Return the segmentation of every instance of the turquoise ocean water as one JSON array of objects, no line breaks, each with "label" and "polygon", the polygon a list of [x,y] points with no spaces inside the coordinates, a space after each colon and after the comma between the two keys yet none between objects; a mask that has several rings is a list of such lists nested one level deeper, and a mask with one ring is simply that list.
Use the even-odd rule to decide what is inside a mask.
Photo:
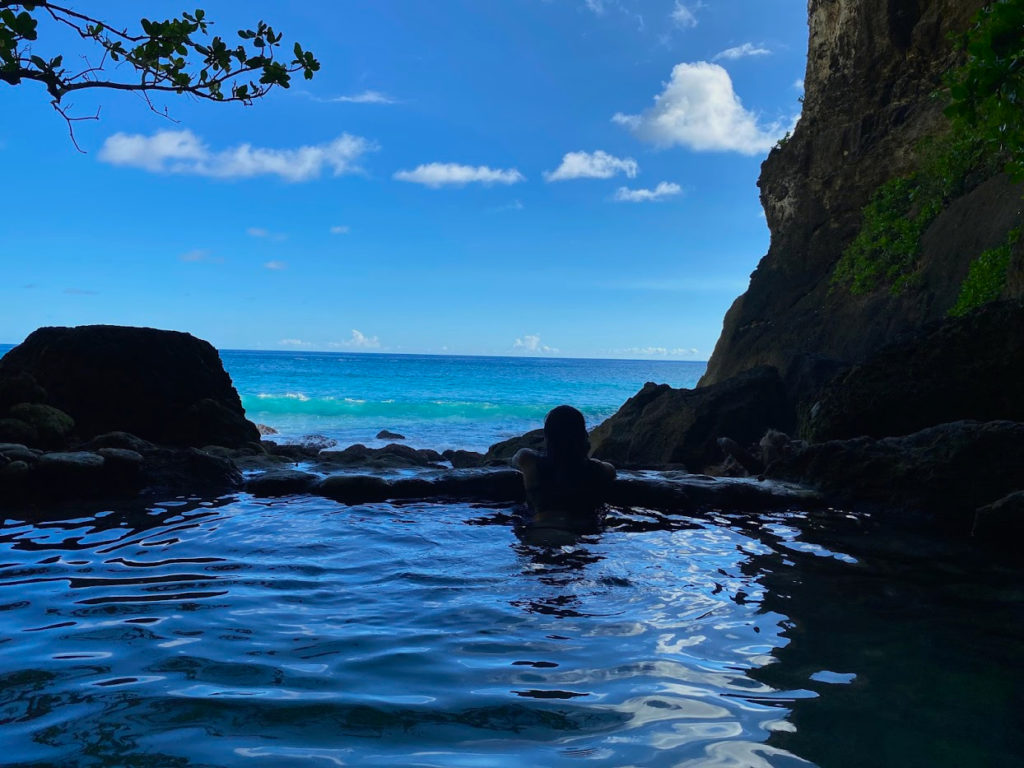
[{"label": "turquoise ocean water", "polygon": [[294,439],[310,433],[324,434],[344,445],[360,442],[372,446],[385,444],[374,437],[382,428],[405,436],[409,445],[436,449],[457,448],[483,450],[497,441],[541,427],[548,409],[566,402],[580,409],[592,427],[604,420],[648,381],[680,387],[694,387],[707,366],[702,362],[569,359],[232,351],[227,349],[220,354],[239,392],[249,419],[280,431],[280,439]]}]

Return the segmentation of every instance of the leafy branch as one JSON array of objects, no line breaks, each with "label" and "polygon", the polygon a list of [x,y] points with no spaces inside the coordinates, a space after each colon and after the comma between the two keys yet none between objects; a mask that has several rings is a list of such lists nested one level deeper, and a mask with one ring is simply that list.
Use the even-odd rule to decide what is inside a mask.
[{"label": "leafy branch", "polygon": [[[74,121],[99,117],[70,117],[64,100],[69,94],[89,89],[140,92],[155,112],[148,95],[155,92],[186,94],[211,101],[250,104],[278,86],[288,89],[293,73],[311,79],[320,66],[314,55],[295,42],[291,59],[280,58],[282,35],[261,19],[254,29],[237,30],[238,41],[231,45],[220,36],[210,36],[210,25],[202,9],[159,22],[142,17],[139,30],[134,32],[50,1],[27,2],[0,0],[0,81],[14,86],[29,80],[43,84],[49,94],[54,108],[68,123],[70,130]],[[41,22],[68,27],[82,39],[97,45],[101,53],[98,62],[76,71],[65,66],[63,54],[45,58],[34,52]]]}]

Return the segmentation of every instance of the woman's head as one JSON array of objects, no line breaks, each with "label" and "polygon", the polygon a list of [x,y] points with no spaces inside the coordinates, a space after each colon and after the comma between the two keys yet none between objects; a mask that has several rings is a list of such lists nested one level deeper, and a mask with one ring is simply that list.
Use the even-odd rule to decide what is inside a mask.
[{"label": "woman's head", "polygon": [[569,405],[560,405],[549,412],[545,420],[544,429],[547,455],[557,461],[568,461],[586,459],[589,453],[590,446],[584,418],[580,411]]}]

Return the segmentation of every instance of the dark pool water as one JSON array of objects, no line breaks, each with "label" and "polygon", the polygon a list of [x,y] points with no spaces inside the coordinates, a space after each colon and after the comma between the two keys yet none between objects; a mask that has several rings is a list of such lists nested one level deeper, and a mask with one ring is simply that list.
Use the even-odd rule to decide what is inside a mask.
[{"label": "dark pool water", "polygon": [[523,535],[510,522],[515,508],[433,503],[347,507],[315,497],[264,502],[243,496],[104,511],[45,524],[6,518],[0,531],[0,764],[139,766],[516,766],[871,766],[1011,766],[1020,764],[1024,706],[1020,655],[1024,648],[1021,569],[1003,559],[887,533],[882,547],[872,520],[838,512],[784,512],[757,519],[723,513],[697,518],[670,518],[641,510],[613,510],[605,533],[558,541]]}]

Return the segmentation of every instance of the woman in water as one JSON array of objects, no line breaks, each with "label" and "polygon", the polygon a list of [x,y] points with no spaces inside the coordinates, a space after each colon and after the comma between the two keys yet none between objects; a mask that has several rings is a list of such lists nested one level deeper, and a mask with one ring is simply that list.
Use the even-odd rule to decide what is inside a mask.
[{"label": "woman in water", "polygon": [[544,422],[545,452],[541,453],[528,449],[522,449],[515,454],[511,462],[523,475],[527,501],[533,514],[531,526],[583,531],[596,529],[599,522],[599,512],[617,472],[612,464],[589,458],[590,444],[582,412],[568,405],[560,405],[549,412]]}]

